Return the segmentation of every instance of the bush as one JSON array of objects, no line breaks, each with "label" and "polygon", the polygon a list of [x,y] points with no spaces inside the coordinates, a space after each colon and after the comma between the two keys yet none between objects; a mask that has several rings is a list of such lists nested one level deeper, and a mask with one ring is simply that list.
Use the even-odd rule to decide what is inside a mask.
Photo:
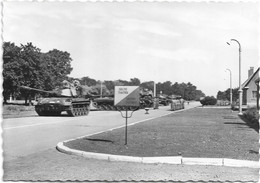
[{"label": "bush", "polygon": [[250,123],[258,123],[259,117],[259,110],[258,112],[257,108],[251,108],[247,109],[243,114],[243,117],[247,119]]},{"label": "bush", "polygon": [[215,105],[217,103],[217,99],[215,97],[211,96],[207,96],[201,100],[200,101],[201,104],[204,105]]}]

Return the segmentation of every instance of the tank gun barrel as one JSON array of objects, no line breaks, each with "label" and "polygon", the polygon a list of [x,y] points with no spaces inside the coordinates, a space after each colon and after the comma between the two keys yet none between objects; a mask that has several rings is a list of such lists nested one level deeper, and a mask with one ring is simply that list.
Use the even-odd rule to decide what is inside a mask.
[{"label": "tank gun barrel", "polygon": [[[85,97],[95,99],[96,98],[100,98],[101,96],[101,95],[97,95],[89,93],[90,94],[86,94]],[[114,95],[112,94],[110,95],[102,95],[103,98],[104,97],[114,97]]]},{"label": "tank gun barrel", "polygon": [[47,91],[39,89],[33,88],[26,86],[18,86],[21,88],[27,90],[41,92],[51,94],[58,94],[56,92],[52,91]]}]

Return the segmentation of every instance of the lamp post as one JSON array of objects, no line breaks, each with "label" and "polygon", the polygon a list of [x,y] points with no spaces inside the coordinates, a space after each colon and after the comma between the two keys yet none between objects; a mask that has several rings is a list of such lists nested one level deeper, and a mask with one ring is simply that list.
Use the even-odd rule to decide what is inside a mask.
[{"label": "lamp post", "polygon": [[100,81],[101,85],[101,90],[100,88],[101,92],[100,90],[101,99],[102,97],[102,81]]},{"label": "lamp post", "polygon": [[154,98],[156,98],[156,82],[154,80]]},{"label": "lamp post", "polygon": [[232,108],[232,73],[230,69],[225,69],[228,70],[230,73],[230,105]]},{"label": "lamp post", "polygon": [[257,101],[257,108],[259,111],[259,84],[260,78],[259,78],[255,80],[255,84],[257,85],[257,95],[256,93]]},{"label": "lamp post", "polygon": [[[240,41],[238,41],[235,39],[231,39],[231,41],[235,41],[239,46],[239,91],[238,89],[239,95],[239,115],[242,115],[242,94],[241,79],[241,46],[239,42]],[[228,45],[231,45],[229,44],[231,43],[227,42]]]}]

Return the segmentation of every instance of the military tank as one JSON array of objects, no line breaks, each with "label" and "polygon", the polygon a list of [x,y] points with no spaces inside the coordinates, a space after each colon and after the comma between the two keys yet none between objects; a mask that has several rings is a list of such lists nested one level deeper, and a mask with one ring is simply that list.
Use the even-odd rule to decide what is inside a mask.
[{"label": "military tank", "polygon": [[[115,106],[114,103],[114,95],[104,95],[102,98],[100,95],[97,97],[92,97],[92,103],[94,107],[98,110],[107,111],[126,110],[137,110],[137,107],[125,106]],[[138,109],[142,109],[150,107],[153,107],[154,102],[153,101],[153,94],[150,90],[146,89],[144,89],[140,91],[140,104],[138,108]]]},{"label": "military tank", "polygon": [[137,107],[115,106],[114,103],[114,96],[112,95],[108,95],[106,96],[95,98],[92,100],[93,105],[97,110],[106,111],[111,111],[124,110],[128,109],[126,110],[135,110],[136,108]]},{"label": "military tank", "polygon": [[44,93],[49,95],[49,97],[44,98],[40,98],[35,106],[35,110],[39,116],[59,116],[64,111],[66,111],[69,116],[77,116],[88,115],[88,114],[90,110],[90,99],[85,98],[80,95],[81,89],[79,85],[79,82],[75,82],[72,84],[66,81],[63,81],[63,86],[57,90],[53,91],[47,91],[26,86],[20,86],[22,89],[35,91],[40,93]]},{"label": "military tank", "polygon": [[141,91],[140,89],[140,107],[141,109],[146,108],[148,108],[153,107],[154,103],[153,96],[153,92],[150,90],[146,89],[142,89]]},{"label": "military tank", "polygon": [[117,110],[117,109],[114,105],[114,99],[113,97],[109,97],[105,96],[106,97],[101,97],[93,99],[93,105],[96,109],[97,107],[97,110]]},{"label": "military tank", "polygon": [[159,98],[159,104],[164,106],[168,106],[170,102],[169,98],[162,95],[161,95],[157,98]]}]

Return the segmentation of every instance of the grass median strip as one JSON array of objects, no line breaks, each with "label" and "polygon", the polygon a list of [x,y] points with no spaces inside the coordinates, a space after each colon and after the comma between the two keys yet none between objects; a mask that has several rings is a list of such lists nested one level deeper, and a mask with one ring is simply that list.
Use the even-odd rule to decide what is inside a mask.
[{"label": "grass median strip", "polygon": [[228,158],[245,160],[258,161],[258,132],[251,128],[243,121],[239,118],[235,112],[232,113],[230,109],[223,109],[197,108],[165,116],[134,125],[128,127],[128,144],[124,146],[125,129],[123,128],[113,130],[87,137],[66,142],[64,145],[70,148],[90,152],[102,153],[116,155],[143,157],[181,156],[186,157],[217,158]]}]

